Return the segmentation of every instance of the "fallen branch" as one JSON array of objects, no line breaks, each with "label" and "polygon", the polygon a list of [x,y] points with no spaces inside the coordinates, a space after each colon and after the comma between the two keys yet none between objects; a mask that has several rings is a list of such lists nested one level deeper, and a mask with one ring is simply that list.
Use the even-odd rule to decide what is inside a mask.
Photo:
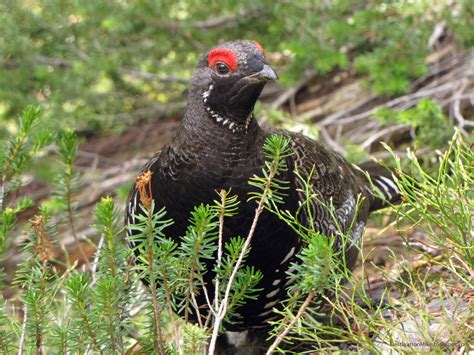
[{"label": "fallen branch", "polygon": [[321,125],[320,130],[322,137],[327,144],[337,152],[342,155],[346,154],[345,153],[345,149],[334,140],[332,139],[324,126],[322,126]]},{"label": "fallen branch", "polygon": [[405,104],[405,108],[414,107],[421,99],[429,97],[437,93],[442,92],[446,92],[451,90],[463,79],[459,79],[434,88],[425,90],[420,90],[414,93],[402,96],[392,100],[382,105],[376,107],[364,112],[351,116],[340,119],[336,121],[328,122],[324,123],[324,121],[319,124],[326,126],[336,124],[346,124],[355,122],[363,119],[368,118],[373,115],[382,108],[392,108],[396,109],[398,105]]},{"label": "fallen branch", "polygon": [[383,138],[396,132],[403,131],[408,129],[410,128],[405,125],[401,124],[397,124],[399,125],[391,126],[381,130],[375,134],[371,135],[368,139],[361,143],[361,147],[366,150],[370,150],[370,147],[375,143],[379,141]]},{"label": "fallen branch", "polygon": [[274,109],[278,109],[286,103],[290,98],[295,96],[314,76],[315,74],[313,71],[309,71],[304,74],[303,78],[299,80],[296,84],[286,90],[282,93],[271,103],[271,107]]},{"label": "fallen branch", "polygon": [[[356,102],[356,103],[345,110],[339,111],[326,117],[325,119],[318,123],[323,126],[328,125],[329,125],[337,121],[341,118],[353,111],[354,111],[367,104],[374,100],[377,97],[374,93],[363,100]],[[337,122],[338,124],[341,122]]]},{"label": "fallen branch", "polygon": [[464,128],[467,125],[473,125],[474,123],[465,119],[461,112],[460,104],[461,100],[460,98],[469,84],[469,79],[464,79],[459,88],[456,92],[453,98],[452,108],[451,110],[453,118],[457,121],[459,130],[465,135],[468,135]]}]

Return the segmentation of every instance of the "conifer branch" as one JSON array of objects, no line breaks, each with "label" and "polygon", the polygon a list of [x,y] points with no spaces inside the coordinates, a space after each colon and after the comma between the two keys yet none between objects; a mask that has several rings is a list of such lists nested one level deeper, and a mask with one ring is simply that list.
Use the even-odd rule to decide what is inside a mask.
[{"label": "conifer branch", "polygon": [[[232,284],[242,263],[242,261],[250,246],[250,243],[255,232],[256,226],[260,216],[264,209],[265,201],[269,191],[269,185],[267,185],[264,191],[257,207],[255,211],[255,215],[249,232],[239,256],[227,283],[223,300],[220,304],[216,302],[216,307],[217,313],[215,317],[211,339],[210,341],[208,354],[213,355],[215,351],[215,347],[220,327],[223,320],[227,312],[229,298],[232,287]],[[268,181],[271,182],[276,172],[271,172]]]},{"label": "conifer branch", "polygon": [[[158,303],[158,297],[154,281],[150,280],[150,288],[152,299],[153,312],[154,320],[154,343],[155,349],[157,349],[159,353],[164,353],[161,329],[162,329],[161,322],[161,309]],[[152,266],[153,260],[153,255],[151,251],[147,252],[148,261]],[[150,274],[153,273],[153,267],[150,267]]]},{"label": "conifer branch", "polygon": [[112,304],[112,296],[109,288],[105,294],[105,302],[104,302],[106,310],[106,315],[108,322],[108,333],[110,341],[111,349],[112,353],[116,353],[116,345],[115,334],[113,324],[114,324],[113,320],[114,316],[112,310],[113,305]]},{"label": "conifer branch", "polygon": [[82,257],[85,264],[89,270],[92,270],[92,266],[89,260],[87,255],[84,250],[81,243],[78,238],[75,226],[72,207],[71,196],[70,186],[68,185],[67,191],[66,193],[67,209],[67,213],[68,223],[71,229],[71,232],[76,245]]},{"label": "conifer branch", "polygon": [[[158,303],[158,296],[157,292],[155,279],[154,274],[154,257],[152,247],[151,245],[148,245],[147,256],[148,265],[149,287],[151,294],[153,310],[154,328],[154,346],[156,350],[160,353],[164,353],[163,344],[163,339],[161,331],[162,330],[161,321],[161,314],[162,310]],[[147,209],[148,215],[148,225],[151,225],[152,213],[151,208],[151,202]],[[144,196],[142,203],[147,201]],[[147,231],[151,233],[153,231]],[[146,205],[144,204],[144,205],[146,209]]]},{"label": "conifer branch", "polygon": [[66,204],[66,211],[68,223],[71,231],[72,236],[85,264],[89,270],[92,270],[92,266],[87,255],[84,250],[77,234],[74,218],[74,210],[72,201],[72,197],[76,178],[74,172],[73,162],[76,157],[78,144],[77,136],[75,132],[71,130],[65,130],[60,136],[58,141],[59,149],[59,153],[65,168],[63,175],[60,178],[59,183],[63,190],[63,197]]},{"label": "conifer branch", "polygon": [[[216,305],[216,309],[217,313],[214,319],[212,334],[209,346],[208,354],[213,355],[215,350],[216,343],[220,328],[228,309],[228,303],[233,284],[245,256],[249,250],[251,241],[254,235],[259,218],[264,209],[267,202],[269,194],[275,191],[274,180],[275,176],[285,167],[284,158],[289,155],[287,148],[289,141],[281,136],[274,135],[267,140],[264,146],[267,158],[273,159],[271,163],[267,164],[268,172],[263,171],[265,178],[262,184],[254,183],[254,185],[262,189],[254,217],[253,221],[238,258],[235,264],[226,286],[224,296],[221,303]],[[278,195],[275,192],[274,197]]]},{"label": "conifer branch", "polygon": [[[159,271],[154,268],[156,255],[154,255],[155,246],[156,241],[153,235],[158,232],[154,230],[155,218],[153,212],[154,208],[154,204],[151,187],[152,171],[147,171],[137,177],[135,185],[140,197],[140,201],[146,213],[146,225],[144,233],[146,238],[146,243],[147,271],[149,279],[149,289],[151,290],[155,328],[154,335],[154,344],[156,349],[163,353],[161,327],[161,309],[158,303],[158,297],[155,273]],[[162,263],[160,270],[162,278],[161,282],[165,295],[166,301],[178,351],[181,355],[183,353],[180,342],[179,331],[174,318],[170,292],[168,285],[167,266]]]},{"label": "conifer branch", "polygon": [[85,307],[81,307],[79,310],[81,318],[86,328],[86,330],[92,342],[92,344],[95,349],[99,354],[103,354],[98,343],[97,337],[96,336],[92,325],[90,321],[87,313],[85,309]]},{"label": "conifer branch", "polygon": [[168,273],[165,267],[162,269],[163,275],[163,287],[168,308],[171,324],[175,337],[175,342],[177,346],[178,352],[180,355],[184,354],[181,344],[180,332],[175,319],[174,315],[173,304],[171,298],[171,293],[169,289],[169,282]]}]

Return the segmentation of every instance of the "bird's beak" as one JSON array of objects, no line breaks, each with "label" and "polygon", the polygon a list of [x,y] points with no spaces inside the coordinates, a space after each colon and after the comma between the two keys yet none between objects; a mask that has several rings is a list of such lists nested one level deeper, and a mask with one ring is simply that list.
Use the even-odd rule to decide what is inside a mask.
[{"label": "bird's beak", "polygon": [[268,81],[273,81],[278,80],[278,76],[272,67],[266,64],[265,64],[263,68],[260,72],[256,73],[256,77]]},{"label": "bird's beak", "polygon": [[258,72],[246,77],[248,79],[252,82],[269,81],[271,81],[278,80],[278,76],[272,67],[266,64],[264,64],[264,66],[262,70]]}]

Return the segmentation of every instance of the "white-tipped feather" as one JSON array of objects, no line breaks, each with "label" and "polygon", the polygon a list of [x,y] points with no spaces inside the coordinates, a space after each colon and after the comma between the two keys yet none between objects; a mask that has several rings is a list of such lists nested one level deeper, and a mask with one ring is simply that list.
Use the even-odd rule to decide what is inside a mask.
[{"label": "white-tipped feather", "polygon": [[388,186],[392,191],[394,191],[398,193],[399,191],[395,183],[395,182],[388,178],[383,176],[379,176],[378,179],[383,181],[387,187]]},{"label": "white-tipped feather", "polygon": [[280,264],[282,265],[283,264],[289,259],[292,257],[295,251],[295,247],[292,247],[289,252],[284,259]]},{"label": "white-tipped feather", "polygon": [[257,317],[264,317],[272,313],[274,311],[270,309],[271,310],[268,310],[257,315]]},{"label": "white-tipped feather", "polygon": [[265,304],[264,307],[264,309],[268,309],[272,307],[278,303],[278,300],[276,300]]},{"label": "white-tipped feather", "polygon": [[280,290],[280,288],[275,289],[274,291],[270,292],[266,295],[266,298],[272,298],[276,295],[277,295]]},{"label": "white-tipped feather", "polygon": [[392,196],[387,186],[381,181],[377,179],[375,179],[375,183],[380,187],[383,189],[381,191],[379,187],[379,190],[383,196],[389,200],[393,197]]}]

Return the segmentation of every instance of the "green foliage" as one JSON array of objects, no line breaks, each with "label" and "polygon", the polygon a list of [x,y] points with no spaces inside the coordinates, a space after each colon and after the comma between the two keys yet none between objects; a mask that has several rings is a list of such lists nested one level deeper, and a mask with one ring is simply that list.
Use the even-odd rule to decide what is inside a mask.
[{"label": "green foliage", "polygon": [[370,161],[371,157],[368,151],[359,145],[355,144],[346,144],[344,145],[345,153],[345,158],[349,161],[355,163],[353,164],[363,163],[369,161]]},{"label": "green foliage", "polygon": [[[0,349],[1,353],[7,354],[15,352],[15,344],[16,342],[15,333],[18,333],[18,322],[12,321],[4,311],[2,306],[0,309]],[[3,303],[3,299],[0,299]]]},{"label": "green foliage", "polygon": [[[407,257],[390,252],[390,267],[377,267],[377,273],[387,285],[376,299],[365,284],[367,275],[364,266],[369,255],[365,253],[362,244],[360,251],[363,263],[358,275],[348,277],[343,265],[327,268],[333,281],[328,294],[320,293],[321,299],[306,310],[284,340],[293,343],[303,342],[321,351],[338,351],[340,344],[350,344],[351,348],[379,353],[385,351],[420,351],[441,352],[452,351],[472,342],[474,338],[472,330],[463,326],[472,320],[472,311],[466,303],[466,290],[472,290],[473,255],[472,228],[473,155],[471,149],[464,143],[461,135],[456,132],[448,148],[440,155],[437,173],[432,177],[421,164],[415,154],[409,151],[410,171],[402,171],[401,160],[392,152],[397,168],[397,185],[404,199],[404,204],[393,206],[400,235],[406,235]],[[295,313],[291,300],[281,314],[285,317],[275,323],[277,330],[289,326],[285,319],[292,319]],[[409,235],[414,228],[422,231],[424,248],[420,250],[411,246]],[[316,255],[322,251],[310,253],[311,243],[300,257]],[[320,311],[322,303],[330,306],[330,312]],[[451,329],[454,323],[457,330],[444,335],[441,331]],[[428,254],[428,250],[436,250],[440,253],[436,257]],[[439,303],[439,314],[433,314],[433,307]],[[416,347],[416,343],[425,343],[425,348]],[[454,289],[461,290],[453,296]],[[319,279],[315,278],[315,286]]]},{"label": "green foliage", "polygon": [[[402,235],[415,228],[425,233],[425,245],[440,252],[435,258],[409,247],[409,252],[417,257],[416,263],[392,252],[390,268],[377,266],[378,274],[386,284],[377,299],[366,287],[367,275],[363,265],[355,276],[342,261],[347,250],[357,248],[363,263],[368,264],[363,246],[354,246],[337,223],[331,203],[322,204],[309,182],[312,178],[293,171],[299,180],[298,191],[305,199],[294,214],[282,209],[281,204],[290,187],[283,177],[291,167],[287,163],[291,153],[289,140],[279,135],[270,136],[263,148],[266,160],[262,173],[248,181],[256,190],[248,197],[257,204],[255,218],[247,236],[228,236],[223,234],[225,222],[237,214],[239,201],[231,191],[219,191],[213,204],[197,206],[189,217],[189,225],[179,244],[166,236],[166,230],[173,222],[167,218],[165,209],[157,209],[151,196],[140,195],[140,212],[133,217],[138,222],[131,227],[130,249],[123,238],[122,213],[111,197],[104,198],[96,205],[94,226],[100,237],[93,260],[88,270],[79,270],[76,264],[55,259],[53,248],[56,244],[55,221],[59,213],[43,206],[30,222],[23,243],[23,261],[16,272],[12,297],[0,300],[0,353],[20,352],[85,353],[131,353],[141,346],[143,352],[200,353],[230,323],[238,319],[238,307],[259,295],[258,283],[265,275],[244,263],[249,254],[253,231],[264,208],[274,213],[298,233],[305,244],[288,276],[293,282],[288,286],[289,296],[273,325],[274,349],[283,350],[301,343],[313,351],[340,351],[342,343],[354,350],[382,351],[408,351],[396,342],[410,342],[404,328],[406,322],[415,322],[417,333],[437,351],[459,349],[456,344],[472,342],[474,338],[468,326],[473,314],[462,310],[462,301],[473,287],[472,281],[474,246],[472,242],[473,152],[457,132],[447,149],[439,155],[439,170],[432,176],[410,150],[408,156],[411,171],[403,172],[401,159],[395,157],[397,184],[405,200],[404,205],[394,206],[397,227]],[[37,146],[35,139],[34,110],[29,108],[22,117],[22,133],[10,139],[21,163],[4,176],[4,183],[18,179],[31,158],[48,140]],[[17,233],[15,229],[17,214],[32,207],[32,200],[12,198],[2,205],[1,258],[7,257],[7,246]],[[70,186],[69,192],[81,187],[67,182],[73,180],[77,138],[74,132],[65,130],[57,139],[58,155],[63,165],[62,186]],[[445,119],[431,102],[423,102],[406,115],[383,112],[381,118],[415,126],[420,137],[424,125],[431,119]],[[312,202],[318,202],[333,218],[339,233],[335,239],[319,234],[313,221]],[[451,330],[448,335],[449,344],[443,346],[431,331],[435,320],[444,329]],[[198,308],[195,299],[206,291],[209,301],[206,307]],[[434,315],[429,305],[434,300],[441,304],[441,315]],[[180,311],[185,320],[198,319],[196,324],[184,322],[175,314]],[[211,269],[216,274],[211,282],[204,282]],[[140,291],[138,276],[146,281],[146,286]],[[454,308],[448,306],[449,302],[457,302]]]},{"label": "green foliage", "polygon": [[121,236],[123,232],[122,223],[122,213],[111,198],[107,197],[102,199],[97,205],[95,211],[97,222],[94,226],[101,235],[102,247],[99,251],[101,256],[97,261],[97,281],[95,285],[93,304],[99,316],[98,322],[106,325],[98,335],[99,340],[103,345],[102,350],[115,352],[124,351],[124,343],[123,339],[130,321],[130,317],[126,307],[133,302],[134,293],[129,279],[131,268],[129,262],[131,255],[130,249],[125,245]]},{"label": "green foliage", "polygon": [[[62,160],[65,165],[67,170],[70,170],[70,166],[72,165],[77,153],[78,143],[77,135],[75,131],[68,129],[61,133],[58,141],[59,153]],[[72,174],[68,171],[67,174],[69,175]]]},{"label": "green foliage", "polygon": [[431,100],[420,100],[416,107],[402,111],[398,111],[386,108],[382,108],[376,112],[375,117],[383,123],[392,124],[396,123],[411,126],[415,129],[416,134],[415,141],[421,146],[428,146],[434,148],[442,147],[454,133],[454,129],[448,118],[444,115],[439,104]]},{"label": "green foliage", "polygon": [[68,129],[58,134],[57,145],[58,146],[59,160],[61,168],[57,173],[54,179],[56,189],[55,192],[55,203],[61,209],[72,213],[73,209],[72,196],[79,190],[79,177],[73,164],[76,157],[78,145],[78,139],[75,131]]},{"label": "green foliage", "polygon": [[449,27],[450,27],[457,36],[462,44],[467,48],[474,46],[474,32],[468,29],[472,26],[472,22],[474,18],[474,9],[470,0],[461,0],[456,2],[456,9],[454,14],[450,14],[451,9],[447,8],[442,9],[448,16],[445,17]]},{"label": "green foliage", "polygon": [[[207,2],[192,0],[180,1],[94,2],[6,0],[0,6],[1,57],[0,66],[0,112],[8,121],[29,104],[40,104],[45,110],[45,126],[53,130],[66,127],[74,127],[83,131],[95,132],[97,128],[122,129],[135,120],[155,117],[161,112],[174,109],[166,104],[182,99],[189,79],[199,57],[204,50],[222,41],[242,38],[257,39],[269,53],[278,52],[281,58],[276,66],[286,68],[281,81],[287,84],[300,80],[310,69],[324,74],[336,68],[346,69],[353,61],[357,71],[368,75],[371,88],[377,93],[391,95],[407,92],[409,80],[424,73],[426,69],[423,60],[427,52],[427,42],[435,24],[444,21],[453,29],[467,47],[472,43],[472,7],[467,0],[460,1],[459,6],[442,2],[418,2],[372,0],[366,3],[349,0],[322,2],[307,0],[297,2],[261,0]],[[12,128],[0,124],[0,137],[5,137]]]},{"label": "green foliage", "polygon": [[317,235],[309,240],[308,244],[301,252],[299,256],[300,262],[294,264],[290,276],[296,282],[294,288],[299,289],[306,294],[313,290],[320,292],[331,288],[334,284],[333,276],[338,275],[334,270],[341,270],[338,262],[339,258],[336,258],[336,253],[333,248],[334,241],[322,235]]},{"label": "green foliage", "polygon": [[209,205],[200,205],[192,212],[187,232],[182,239],[181,246],[182,254],[192,258],[183,262],[187,265],[195,265],[196,269],[203,273],[205,266],[202,262],[205,260],[212,260],[217,247],[215,243],[217,239],[218,216]]},{"label": "green foliage", "polygon": [[[20,114],[17,132],[10,137],[2,146],[0,154],[0,262],[5,261],[5,253],[8,249],[11,240],[9,238],[17,223],[17,215],[32,206],[32,201],[27,198],[8,200],[9,194],[16,192],[21,188],[21,175],[33,158],[49,141],[49,135],[38,132],[37,125],[40,118],[40,110],[36,107],[29,107]],[[16,320],[10,318],[4,306],[5,302],[1,293],[0,295],[1,306],[0,311],[0,352],[5,353],[15,352],[15,334],[18,334],[19,326]],[[0,267],[0,290],[3,290],[6,277],[3,267]],[[35,284],[30,287],[29,295],[38,295],[37,281],[30,279]],[[38,303],[32,298],[25,294],[25,302],[29,302],[37,309]],[[38,271],[37,259],[33,259],[30,264],[35,266],[34,272]],[[44,298],[40,296],[35,299],[41,298],[41,302]]]},{"label": "green foliage", "polygon": [[419,2],[414,6],[404,2],[394,2],[390,3],[380,2],[376,6],[355,14],[353,19],[356,30],[367,43],[362,44],[373,48],[366,53],[362,53],[355,58],[355,67],[357,71],[368,75],[372,90],[377,94],[388,95],[402,94],[408,91],[411,79],[418,77],[425,73],[427,68],[424,59],[428,51],[427,41],[432,29],[433,24],[424,19],[429,8],[429,3]]},{"label": "green foliage", "polygon": [[[400,173],[397,184],[405,199],[405,203],[397,208],[397,221],[402,224],[408,222],[423,229],[427,234],[431,243],[445,250],[462,264],[456,266],[458,272],[469,277],[469,270],[474,269],[474,245],[472,235],[472,212],[474,208],[473,198],[474,174],[474,153],[465,143],[461,134],[457,131],[453,137],[449,147],[439,158],[439,167],[435,176],[431,176],[422,165],[414,153],[409,151],[410,167],[410,172],[403,172],[401,168],[401,161],[392,153],[396,161],[397,169]],[[468,265],[467,270],[461,265]]]},{"label": "green foliage", "polygon": [[[139,263],[137,266],[140,276],[147,280],[147,282],[156,282],[156,276],[152,272],[153,263],[149,260],[156,261],[161,264],[159,267],[163,267],[162,265],[166,265],[165,261],[174,253],[176,246],[174,242],[169,239],[165,238],[164,229],[174,223],[169,219],[165,219],[166,213],[164,208],[158,211],[154,211],[154,201],[151,205],[148,210],[140,204],[140,208],[147,214],[136,214],[135,219],[139,222],[129,227],[134,232],[129,238],[130,243],[134,246],[132,249],[138,256]],[[151,252],[151,259],[146,255]],[[158,259],[163,258],[163,260]]]},{"label": "green foliage", "polygon": [[[412,168],[407,172],[402,171],[401,160],[394,154],[398,177],[397,183],[405,202],[395,207],[397,227],[402,235],[416,228],[426,233],[423,251],[411,248],[407,240],[408,253],[414,255],[415,262],[390,251],[391,267],[377,267],[377,272],[387,284],[376,298],[367,285],[364,264],[369,256],[362,245],[358,248],[363,264],[357,275],[353,275],[341,261],[340,249],[333,250],[330,240],[298,222],[297,216],[278,209],[278,205],[272,205],[271,210],[279,216],[304,238],[306,244],[299,256],[301,262],[293,265],[289,276],[294,281],[290,288],[290,295],[282,311],[276,311],[282,317],[273,323],[274,344],[272,349],[291,349],[292,345],[305,343],[304,349],[325,352],[339,351],[341,347],[374,352],[415,349],[413,343],[422,342],[426,344],[425,351],[452,351],[467,343],[472,342],[473,332],[462,325],[473,317],[466,304],[465,291],[472,289],[472,251],[472,199],[473,177],[472,166],[473,158],[471,150],[463,141],[458,131],[447,149],[439,158],[439,171],[432,177],[421,164],[413,152],[408,153]],[[450,333],[448,340],[435,329],[450,329],[454,321],[459,331]],[[303,190],[309,201],[314,198],[311,188],[303,179]],[[439,304],[441,314],[446,316],[433,315],[433,304]],[[459,299],[455,301],[450,293],[455,289],[460,289]],[[434,249],[441,253],[435,258],[424,252]],[[444,271],[431,274],[434,265]],[[393,297],[394,289],[401,293]],[[303,203],[302,210],[307,209]]]},{"label": "green foliage", "polygon": [[[224,318],[225,323],[235,323],[240,318],[239,314],[234,310],[238,307],[246,303],[246,301],[256,299],[260,290],[257,287],[258,282],[262,279],[263,275],[260,271],[252,267],[246,266],[238,269],[231,290],[226,314]],[[219,291],[221,296],[220,299],[225,295],[225,290],[230,279],[232,273],[238,261],[239,257],[243,250],[245,251],[241,263],[245,263],[251,248],[245,249],[245,239],[239,237],[235,237],[225,244],[225,250],[223,254],[222,261],[216,265],[216,272],[218,276],[221,287]]]},{"label": "green foliage", "polygon": [[76,330],[74,337],[70,341],[73,345],[79,349],[83,349],[81,343],[90,344],[95,351],[99,351],[99,346],[95,332],[95,325],[97,321],[96,314],[88,309],[89,305],[92,305],[92,294],[89,289],[91,281],[90,273],[76,273],[71,276],[66,283],[66,287],[73,310],[73,316],[71,316],[73,323],[72,327]]},{"label": "green foliage", "polygon": [[[10,242],[9,237],[16,226],[17,219],[17,215],[32,206],[32,201],[26,197],[20,199],[14,198],[8,198],[17,194],[21,186],[21,176],[32,160],[42,149],[50,143],[52,136],[51,134],[38,129],[41,110],[37,107],[27,107],[22,113],[19,118],[18,129],[3,145],[0,151],[0,262],[5,259],[4,253],[8,248]],[[0,289],[3,288],[4,269],[0,266]],[[12,334],[5,332],[6,338]],[[0,317],[3,317],[3,311],[0,311]],[[0,327],[0,333],[4,332]]]},{"label": "green foliage", "polygon": [[263,200],[266,205],[272,201],[278,203],[282,202],[288,188],[288,181],[282,180],[278,177],[281,174],[288,171],[286,159],[293,154],[289,146],[291,141],[285,136],[274,134],[266,140],[263,147],[264,155],[266,158],[265,167],[262,171],[262,176],[254,176],[249,180],[249,184],[257,188],[259,190],[251,192],[249,200]]},{"label": "green foliage", "polygon": [[15,284],[22,289],[21,301],[23,305],[24,319],[22,326],[26,335],[24,344],[26,348],[32,349],[42,347],[47,343],[46,339],[51,333],[52,329],[49,325],[53,318],[53,313],[57,305],[56,300],[58,295],[63,289],[65,277],[69,271],[68,269],[63,275],[53,272],[53,266],[48,262],[52,256],[55,235],[55,231],[50,222],[47,212],[43,210],[30,221],[30,231],[28,234],[28,242],[25,246],[25,262],[21,264],[14,281]]},{"label": "green foliage", "polygon": [[27,198],[23,198],[17,202],[16,206],[12,207],[7,207],[5,210],[1,211],[1,216],[0,245],[0,254],[4,252],[6,248],[5,249],[5,244],[7,237],[12,230],[15,226],[17,221],[17,215],[32,206],[33,202]]},{"label": "green foliage", "polygon": [[105,197],[96,205],[95,212],[94,210],[97,222],[94,226],[103,238],[103,246],[101,250],[101,257],[97,272],[100,274],[106,271],[110,273],[113,277],[117,276],[118,271],[124,267],[123,262],[130,256],[128,250],[123,248],[123,241],[120,236],[123,232],[123,228],[121,227],[122,215],[121,211],[110,197]]},{"label": "green foliage", "polygon": [[[10,192],[18,188],[19,183],[16,178],[22,174],[35,155],[43,148],[50,143],[52,139],[52,135],[42,130],[38,130],[41,111],[38,106],[28,106],[21,114],[18,121],[18,131],[9,138],[4,144],[0,153],[0,159],[2,186],[4,186],[1,192],[3,194],[0,196],[2,203],[6,187],[6,184],[14,184],[8,187]],[[0,208],[3,206],[0,202]]]}]

